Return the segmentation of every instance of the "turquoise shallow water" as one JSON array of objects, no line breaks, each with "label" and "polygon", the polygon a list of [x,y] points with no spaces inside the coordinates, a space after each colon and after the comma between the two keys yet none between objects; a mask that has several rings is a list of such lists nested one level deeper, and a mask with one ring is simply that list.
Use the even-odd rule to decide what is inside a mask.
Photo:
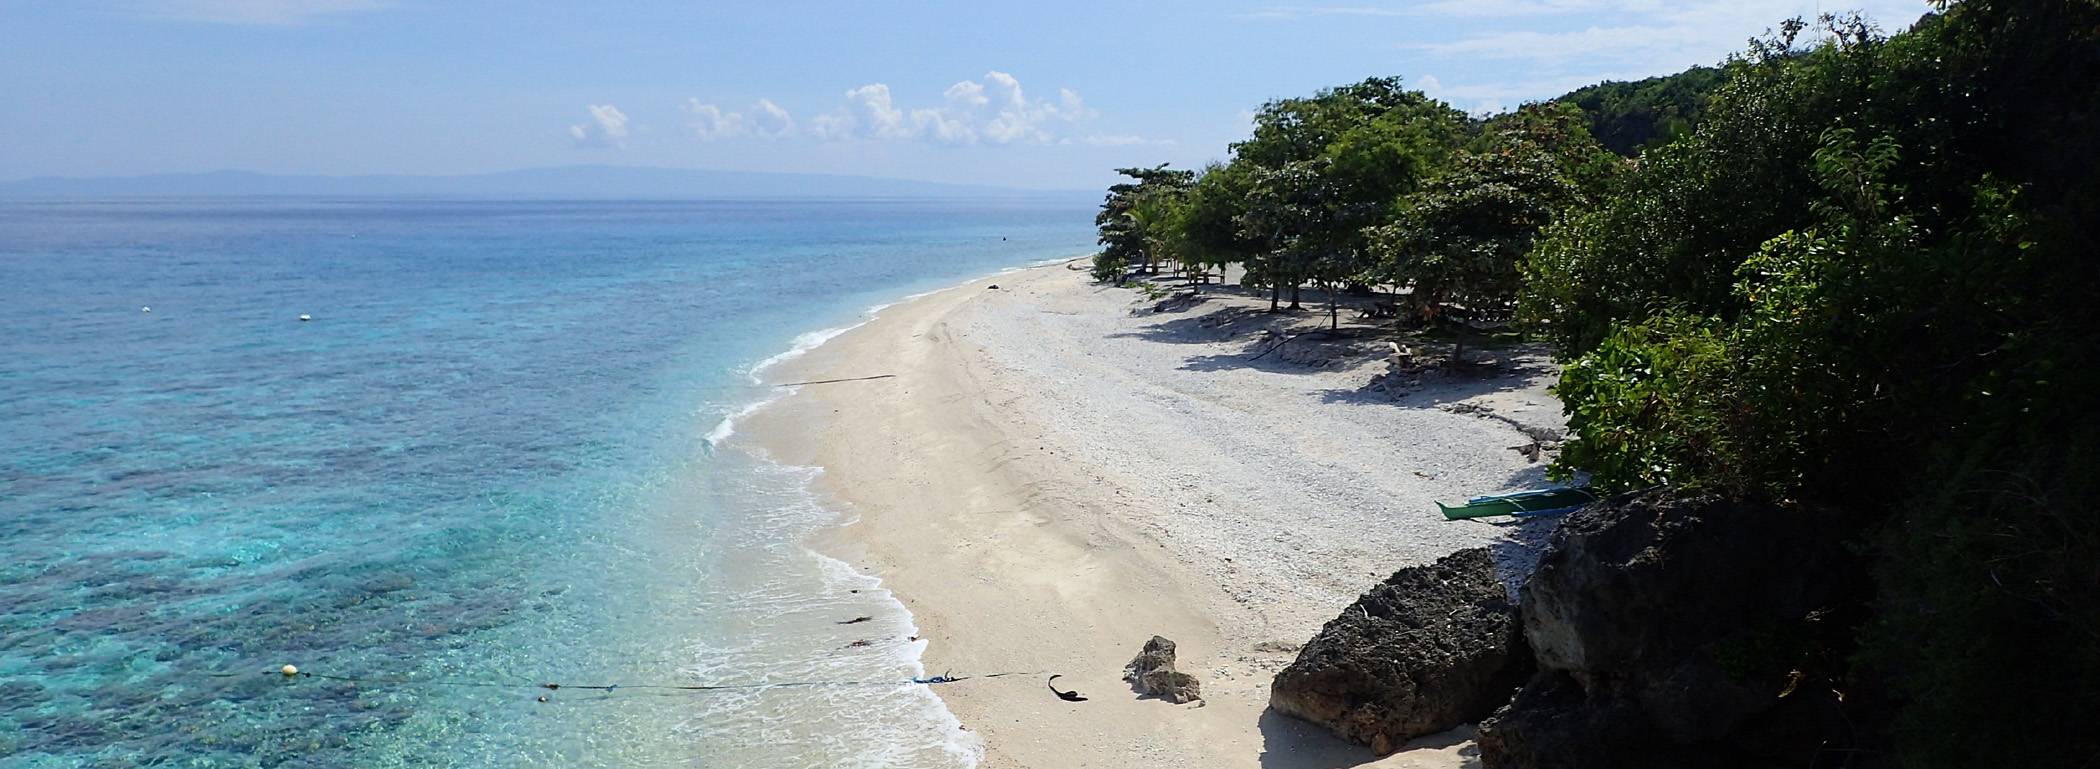
[{"label": "turquoise shallow water", "polygon": [[[589,692],[450,686],[428,682],[710,683],[900,680],[919,673],[908,616],[872,581],[800,547],[799,539],[831,518],[805,491],[809,473],[704,440],[728,416],[770,393],[750,387],[750,369],[812,331],[857,322],[868,306],[997,269],[1086,252],[1092,242],[1085,205],[924,202],[489,202],[430,200],[0,202],[0,693],[0,766],[935,766],[967,763],[969,746],[924,686],[793,687],[723,693]],[[417,681],[374,685],[260,675],[286,662],[313,672]]]}]

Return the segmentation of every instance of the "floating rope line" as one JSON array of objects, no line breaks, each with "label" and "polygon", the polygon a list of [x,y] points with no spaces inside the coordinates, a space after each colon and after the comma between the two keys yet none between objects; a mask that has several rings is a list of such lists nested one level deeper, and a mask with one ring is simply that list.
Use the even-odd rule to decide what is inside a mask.
[{"label": "floating rope line", "polygon": [[767,390],[812,385],[867,381],[895,378],[900,375],[893,373],[884,374],[774,383],[758,382],[747,384],[725,384],[700,387],[699,389],[716,391],[731,390]]},{"label": "floating rope line", "polygon": [[[351,676],[302,671],[291,664],[278,669],[260,671],[260,675],[279,677],[288,680],[304,678],[361,685],[400,686],[431,686],[502,689],[537,689],[551,692],[566,690],[599,692],[609,697],[623,691],[670,696],[683,692],[704,692],[779,688],[932,686],[977,679],[1041,675],[1043,671],[1015,671],[959,676],[950,673],[899,680],[871,681],[802,681],[693,685],[657,684],[577,684],[554,682],[539,683]],[[225,672],[202,672],[194,675],[212,678],[255,677],[255,673]],[[43,678],[57,675],[48,673],[27,673],[4,678]],[[542,703],[551,702],[550,695],[542,694],[535,699]],[[1070,699],[1067,695],[1077,693],[1058,693],[1059,698]]]},{"label": "floating rope line", "polygon": [[[1039,675],[1042,671],[1015,671],[959,676],[948,674],[910,678],[906,680],[864,681],[802,681],[691,685],[661,684],[580,684],[553,682],[539,683],[351,676],[309,672],[288,665],[281,669],[259,671],[266,676],[278,676],[288,679],[306,678],[355,684],[394,686],[425,686],[596,691],[610,693],[622,690],[698,692],[782,688],[892,686],[949,684],[967,680]],[[204,674],[211,677],[241,677],[255,674],[218,672]]]}]

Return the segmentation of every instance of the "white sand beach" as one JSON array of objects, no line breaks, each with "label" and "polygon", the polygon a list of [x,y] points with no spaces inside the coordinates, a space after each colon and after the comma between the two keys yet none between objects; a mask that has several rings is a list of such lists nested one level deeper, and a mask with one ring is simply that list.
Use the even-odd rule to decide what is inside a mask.
[{"label": "white sand beach", "polygon": [[[1544,468],[1512,448],[1530,441],[1515,425],[1558,429],[1559,406],[1544,389],[1553,372],[1537,354],[1496,353],[1512,360],[1504,375],[1424,384],[1399,399],[1365,386],[1385,369],[1383,337],[1340,343],[1299,340],[1283,353],[1256,357],[1275,343],[1262,329],[1325,325],[1326,314],[1266,315],[1266,299],[1229,288],[1189,305],[1091,283],[1083,271],[1056,264],[982,279],[900,304],[767,375],[780,382],[895,374],[890,378],[808,386],[750,419],[752,438],[782,461],[824,468],[818,489],[847,519],[814,545],[885,581],[913,612],[925,640],[928,671],[1046,670],[1091,699],[1069,704],[1045,692],[1041,676],[965,681],[938,690],[966,728],[982,738],[988,767],[1449,767],[1475,764],[1466,728],[1422,739],[1383,759],[1266,708],[1270,678],[1323,623],[1391,571],[1499,539],[1506,530],[1482,523],[1442,521],[1433,503],[1538,484]],[[1137,696],[1120,677],[1122,667],[1155,633],[1179,642],[1182,669],[1201,679],[1206,702],[1186,706]],[[1344,327],[1368,325],[1344,310]]]}]

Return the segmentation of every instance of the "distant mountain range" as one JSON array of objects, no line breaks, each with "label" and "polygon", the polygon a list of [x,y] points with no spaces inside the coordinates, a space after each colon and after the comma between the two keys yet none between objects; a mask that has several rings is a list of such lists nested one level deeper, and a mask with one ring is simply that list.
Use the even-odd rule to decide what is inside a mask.
[{"label": "distant mountain range", "polygon": [[1075,190],[1030,190],[857,176],[697,170],[622,166],[568,166],[449,176],[389,175],[339,176],[279,175],[237,171],[89,178],[43,177],[0,182],[0,197],[247,196],[418,196],[532,198],[748,199],[753,198],[934,198],[1060,200],[1093,200],[1099,192]]}]

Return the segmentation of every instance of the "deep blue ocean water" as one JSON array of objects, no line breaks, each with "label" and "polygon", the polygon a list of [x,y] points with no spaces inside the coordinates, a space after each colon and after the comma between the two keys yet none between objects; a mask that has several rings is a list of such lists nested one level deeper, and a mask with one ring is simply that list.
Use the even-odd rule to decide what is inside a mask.
[{"label": "deep blue ocean water", "polygon": [[[447,683],[717,684],[762,681],[900,681],[920,673],[908,615],[873,581],[801,547],[800,539],[832,519],[804,489],[810,473],[705,439],[727,416],[773,393],[752,386],[751,368],[814,331],[857,322],[869,306],[992,271],[1088,251],[1091,213],[1083,204],[919,202],[498,202],[364,199],[0,202],[0,767],[909,766],[967,764],[969,745],[925,686],[818,686],[711,692],[547,690]],[[284,664],[367,682],[264,675]]]}]

